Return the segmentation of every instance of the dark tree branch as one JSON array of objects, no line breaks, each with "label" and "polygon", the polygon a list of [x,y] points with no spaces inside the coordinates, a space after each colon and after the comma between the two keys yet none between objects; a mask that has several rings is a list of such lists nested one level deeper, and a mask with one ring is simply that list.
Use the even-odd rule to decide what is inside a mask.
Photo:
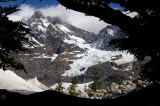
[{"label": "dark tree branch", "polygon": [[[113,45],[113,46],[118,48],[121,50],[126,50],[133,54],[137,59],[142,60],[147,56],[151,57],[151,59],[147,64],[143,66],[141,76],[145,79],[152,81],[160,81],[160,52],[159,31],[159,27],[156,27],[160,25],[160,12],[159,1],[157,0],[106,0],[56,0],[58,1],[63,5],[68,8],[81,12],[85,13],[85,14],[97,17],[103,20],[107,23],[115,25],[121,28],[124,32],[128,34],[127,38],[112,40],[109,45]],[[138,13],[138,15],[132,19],[121,12],[122,11],[112,9],[107,5],[112,2],[112,3],[119,3],[127,11],[133,12],[134,11]]]},{"label": "dark tree branch", "polygon": [[100,4],[96,2],[93,2],[85,0],[56,0],[66,7],[80,12],[86,13],[87,15],[91,15],[99,18],[107,23],[115,25],[121,28],[123,31],[128,32],[133,32],[131,31],[133,27],[133,26],[137,27],[136,21],[135,21],[131,18],[128,16],[124,15],[121,11],[117,10],[115,10],[111,8],[107,5]]}]

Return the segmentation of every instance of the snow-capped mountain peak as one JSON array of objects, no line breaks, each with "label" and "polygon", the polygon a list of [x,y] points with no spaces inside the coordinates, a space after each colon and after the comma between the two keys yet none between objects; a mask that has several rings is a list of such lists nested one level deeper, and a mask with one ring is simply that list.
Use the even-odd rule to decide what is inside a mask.
[{"label": "snow-capped mountain peak", "polygon": [[36,81],[42,82],[45,86],[49,87],[57,83],[58,81],[63,80],[63,82],[70,83],[70,76],[77,76],[80,82],[83,83],[84,79],[84,75],[87,78],[85,83],[92,81],[91,72],[96,69],[100,70],[101,75],[103,75],[103,80],[105,80],[113,74],[117,73],[123,76],[124,70],[127,77],[131,76],[133,71],[138,70],[131,64],[135,61],[135,57],[131,54],[130,54],[125,51],[118,51],[112,48],[113,47],[108,47],[108,42],[115,38],[120,38],[124,36],[120,31],[118,27],[111,25],[106,26],[105,28],[100,31],[98,35],[95,34],[76,27],[68,23],[63,22],[59,18],[55,17],[45,17],[41,11],[36,11],[27,22],[35,35],[31,40],[36,44],[36,48],[29,48],[31,53],[25,54],[21,53],[12,55],[19,61],[23,63],[28,73],[27,75],[20,71],[16,72],[20,77],[27,79],[31,83],[35,83],[36,87],[40,84]]},{"label": "snow-capped mountain peak", "polygon": [[35,32],[41,31],[45,33],[49,24],[50,24],[47,19],[41,11],[37,11],[32,15],[31,20],[31,24],[32,30],[33,28]]},{"label": "snow-capped mountain peak", "polygon": [[108,25],[100,31],[98,35],[97,39],[94,40],[91,44],[92,47],[101,49],[106,50],[111,50],[114,48],[108,46],[109,42],[110,41],[117,38],[124,38],[125,36],[124,32],[123,34],[121,30],[121,29],[116,26],[112,25]]}]

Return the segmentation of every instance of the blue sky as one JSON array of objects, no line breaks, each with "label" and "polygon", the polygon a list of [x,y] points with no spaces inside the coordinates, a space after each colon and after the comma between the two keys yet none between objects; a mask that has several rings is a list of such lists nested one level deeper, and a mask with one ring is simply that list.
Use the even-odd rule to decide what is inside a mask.
[{"label": "blue sky", "polygon": [[116,9],[123,10],[125,9],[118,4],[114,3],[110,3],[109,5],[110,7]]},{"label": "blue sky", "polygon": [[18,4],[20,11],[17,12],[10,15],[9,18],[10,19],[14,21],[19,21],[25,18],[26,19],[30,17],[34,14],[35,11],[39,10],[43,12],[45,16],[58,17],[65,22],[67,22],[73,25],[88,31],[96,33],[100,33],[98,32],[108,24],[103,21],[98,21],[101,20],[97,18],[92,16],[87,16],[83,13],[77,12],[70,9],[67,9],[63,6],[58,3],[57,0],[41,0],[43,1],[35,0],[26,0],[26,2],[22,4],[23,0],[17,0],[16,2],[0,3],[2,7],[3,6],[9,6],[7,5],[11,4],[13,5]]}]

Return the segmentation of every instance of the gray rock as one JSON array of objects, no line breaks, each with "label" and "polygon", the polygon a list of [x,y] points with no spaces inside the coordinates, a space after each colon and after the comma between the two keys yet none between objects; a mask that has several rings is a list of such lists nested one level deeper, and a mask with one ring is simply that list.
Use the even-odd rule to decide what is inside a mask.
[{"label": "gray rock", "polygon": [[126,85],[128,93],[129,92],[130,92],[135,89],[134,87],[130,85]]},{"label": "gray rock", "polygon": [[128,84],[127,83],[127,80],[125,80],[121,83],[124,85]]},{"label": "gray rock", "polygon": [[[28,74],[26,75],[24,72],[20,71],[16,71],[16,73],[20,76],[25,79],[32,79],[36,77],[37,77],[38,81],[39,81],[48,87],[52,86],[53,85],[57,82],[63,79],[63,82],[70,82],[70,78],[68,77],[63,77],[61,76],[65,71],[70,69],[70,65],[74,62],[72,61],[67,61],[70,60],[76,60],[78,59],[77,54],[86,52],[86,49],[81,48],[77,46],[65,43],[64,40],[66,39],[70,39],[69,35],[74,35],[75,37],[79,37],[85,40],[86,44],[90,44],[92,47],[96,47],[100,49],[107,50],[115,50],[111,47],[108,47],[108,42],[113,39],[116,38],[123,38],[125,35],[122,34],[119,28],[113,25],[109,25],[105,28],[100,31],[98,35],[95,34],[76,27],[70,24],[65,22],[59,18],[57,17],[45,17],[43,13],[40,11],[36,11],[34,15],[27,21],[26,21],[35,34],[35,41],[37,42],[33,42],[36,44],[37,48],[30,48],[30,52],[26,55],[22,53],[18,54],[13,54],[13,58],[14,57],[19,61],[24,64]],[[116,63],[107,61],[109,62],[98,62],[100,63],[90,67],[86,70],[85,75],[78,76],[77,80],[78,78],[79,83],[83,83],[85,77],[85,81],[88,82],[92,81],[92,75],[91,77],[92,72],[96,69],[99,69],[99,72],[103,81],[102,86],[105,87],[107,86],[109,82],[113,77],[113,75],[119,75],[123,77],[128,78],[132,75],[133,75],[134,78],[139,72],[137,67],[141,66],[139,61],[134,61],[130,63],[120,64],[122,65],[117,65]],[[66,33],[59,28],[58,28],[57,24],[65,26],[67,28],[71,31]],[[46,56],[47,57],[52,57],[54,53],[58,55],[55,60],[51,61],[51,58],[34,58],[37,57],[42,57],[42,54]],[[128,71],[121,71],[123,70],[132,64],[132,70]],[[121,58],[122,56],[123,55],[118,55],[116,56],[116,60]],[[39,25],[43,25],[41,26],[45,29],[44,31],[39,29]],[[69,54],[67,54],[74,51],[79,51],[79,53]],[[122,92],[116,88],[115,88],[115,92]],[[46,25],[44,25],[44,20],[49,23]],[[111,90],[107,88],[107,92],[111,92]],[[80,68],[80,72],[81,71],[85,70],[82,68],[82,70]],[[113,31],[113,34],[108,32]],[[132,73],[134,72],[134,76]],[[35,43],[38,42],[40,43]],[[101,91],[104,92],[106,91]]]},{"label": "gray rock", "polygon": [[111,92],[114,93],[121,93],[121,90],[119,89],[119,85],[118,85],[114,83],[112,83],[110,87],[111,87]]},{"label": "gray rock", "polygon": [[144,83],[142,80],[138,80],[138,84],[141,85],[145,84]]},{"label": "gray rock", "polygon": [[124,85],[120,85],[119,88],[122,90],[126,90],[128,88]]},{"label": "gray rock", "polygon": [[137,83],[139,86],[140,87],[144,88],[150,83],[140,80],[138,80]]}]

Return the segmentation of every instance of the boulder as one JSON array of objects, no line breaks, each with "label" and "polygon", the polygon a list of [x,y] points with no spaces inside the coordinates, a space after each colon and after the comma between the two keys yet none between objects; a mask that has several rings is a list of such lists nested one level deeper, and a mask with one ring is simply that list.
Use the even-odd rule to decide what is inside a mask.
[{"label": "boulder", "polygon": [[130,92],[134,90],[135,88],[134,87],[130,85],[126,85],[128,93],[129,92]]},{"label": "boulder", "polygon": [[121,90],[119,89],[119,85],[118,85],[114,83],[112,83],[110,87],[111,87],[111,92],[114,93],[121,93]]},{"label": "boulder", "polygon": [[122,90],[126,90],[128,88],[124,85],[119,85],[119,88]]},{"label": "boulder", "polygon": [[146,87],[148,83],[141,80],[138,80],[137,83],[139,87],[145,88]]}]

